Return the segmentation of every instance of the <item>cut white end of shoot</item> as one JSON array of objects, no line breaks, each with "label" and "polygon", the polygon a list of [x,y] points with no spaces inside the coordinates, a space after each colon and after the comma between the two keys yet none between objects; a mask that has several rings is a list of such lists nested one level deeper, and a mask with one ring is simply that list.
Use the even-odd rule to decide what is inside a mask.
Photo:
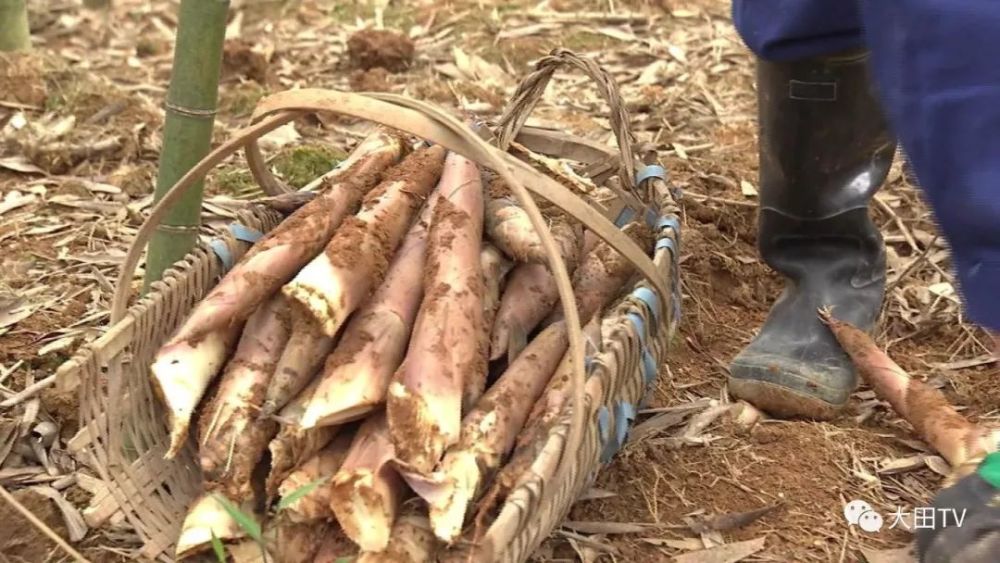
[{"label": "cut white end of shoot", "polygon": [[211,493],[206,493],[197,499],[192,505],[184,519],[175,552],[175,558],[180,559],[210,548],[213,536],[224,542],[229,542],[243,537],[247,534]]},{"label": "cut white end of shoot", "polygon": [[170,460],[182,449],[186,441],[192,416],[211,381],[223,366],[227,355],[228,342],[224,334],[217,332],[211,332],[193,346],[184,340],[165,349],[158,354],[151,367],[155,389],[167,407],[170,420],[171,445],[165,457]]},{"label": "cut white end of shoot", "polygon": [[371,471],[360,470],[344,475],[339,475],[335,478],[331,498],[331,507],[346,535],[364,551],[382,551],[387,547],[397,509],[395,492],[387,490],[386,484],[376,479]]},{"label": "cut white end of shoot", "polygon": [[430,518],[435,536],[442,541],[450,545],[460,537],[468,508],[474,497],[480,484],[482,475],[475,454],[468,451],[461,451],[452,456],[448,456],[441,471],[445,476],[445,488],[449,494],[440,495],[436,502],[430,502]]}]

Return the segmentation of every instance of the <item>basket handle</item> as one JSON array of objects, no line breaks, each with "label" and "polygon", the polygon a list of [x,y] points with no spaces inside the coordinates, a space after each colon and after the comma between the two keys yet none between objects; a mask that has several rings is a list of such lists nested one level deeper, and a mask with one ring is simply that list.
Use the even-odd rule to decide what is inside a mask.
[{"label": "basket handle", "polygon": [[497,144],[501,150],[506,151],[517,135],[540,100],[555,71],[559,68],[565,66],[573,67],[581,71],[593,80],[600,94],[608,104],[610,109],[610,126],[616,138],[621,157],[619,176],[624,187],[631,193],[636,193],[636,169],[634,151],[635,138],[629,126],[630,119],[616,82],[603,67],[590,58],[583,57],[566,49],[559,48],[554,50],[536,63],[536,69],[520,83],[511,100],[499,120],[496,128]]}]

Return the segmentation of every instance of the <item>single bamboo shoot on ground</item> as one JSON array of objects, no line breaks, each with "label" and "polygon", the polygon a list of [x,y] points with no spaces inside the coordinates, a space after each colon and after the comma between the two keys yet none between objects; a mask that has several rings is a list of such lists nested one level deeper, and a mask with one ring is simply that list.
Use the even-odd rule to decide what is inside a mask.
[{"label": "single bamboo shoot on ground", "polygon": [[415,471],[426,474],[432,471],[446,448],[458,440],[463,406],[475,401],[485,385],[486,362],[480,343],[483,319],[483,284],[479,261],[482,234],[483,200],[482,186],[477,166],[469,160],[452,152],[447,158],[428,238],[425,293],[404,362],[394,376],[387,396],[387,412],[390,431],[398,460]]},{"label": "single bamboo shoot on ground", "polygon": [[889,402],[896,411],[915,428],[917,432],[954,467],[958,467],[989,452],[995,451],[1000,440],[1000,431],[980,427],[970,422],[952,407],[942,393],[918,380],[913,379],[889,357],[879,349],[867,334],[848,323],[834,318],[830,311],[820,311],[820,316],[833,332],[838,341],[852,359],[862,376],[873,388],[878,396]]},{"label": "single bamboo shoot on ground", "polygon": [[402,243],[390,267],[385,280],[370,300],[349,323],[340,342],[325,364],[323,372],[314,385],[305,391],[304,413],[299,423],[304,429],[319,425],[339,424],[362,417],[384,401],[390,378],[403,359],[423,293],[423,285],[427,232],[434,202],[439,192],[435,191]]},{"label": "single bamboo shoot on ground", "polygon": [[[183,559],[211,549],[212,534],[224,543],[232,542],[246,536],[246,532],[242,529],[238,522],[232,518],[213,493],[204,493],[192,503],[182,524],[179,538],[175,550],[175,558]],[[253,514],[249,504],[242,506],[246,514]],[[239,502],[233,504],[239,507]]]},{"label": "single bamboo shoot on ground", "polygon": [[504,456],[511,450],[532,406],[548,382],[568,347],[568,338],[565,323],[558,323],[550,326],[538,335],[486,393],[463,421],[460,441],[446,452],[439,470],[427,478],[410,480],[408,475],[404,474],[412,488],[429,503],[430,517],[436,537],[450,545],[461,533],[468,507],[486,481],[499,466]]},{"label": "single bamboo shoot on ground", "polygon": [[260,420],[258,414],[268,384],[288,337],[287,304],[279,294],[265,303],[248,320],[236,351],[225,371],[216,394],[208,404],[200,418],[199,439],[199,461],[206,481],[223,489],[229,497],[242,502],[253,497],[249,478],[278,426],[270,420]]},{"label": "single bamboo shoot on ground", "polygon": [[431,529],[429,519],[415,508],[397,519],[393,526],[390,540],[388,546],[383,550],[378,552],[364,551],[358,556],[357,563],[425,563],[434,560],[438,545]]},{"label": "single bamboo shoot on ground", "polygon": [[278,363],[266,393],[266,398],[261,411],[261,416],[270,416],[283,406],[303,389],[321,367],[334,346],[334,338],[327,336],[309,313],[297,306],[292,309],[291,320],[291,335]]},{"label": "single bamboo shoot on ground", "polygon": [[349,451],[352,439],[349,434],[341,434],[335,438],[318,453],[306,461],[288,476],[278,488],[280,498],[285,499],[307,487],[313,488],[286,506],[281,512],[292,522],[302,523],[329,519],[331,515],[329,505],[334,475],[340,468]]},{"label": "single bamboo shoot on ground", "polygon": [[379,413],[371,416],[361,425],[346,459],[333,479],[329,505],[347,536],[365,551],[381,551],[388,545],[392,526],[405,493],[405,487],[398,473],[390,462],[395,456],[384,413]]},{"label": "single bamboo shoot on ground", "polygon": [[386,179],[367,197],[360,213],[347,221],[333,237],[323,253],[312,261],[290,282],[283,287],[284,294],[294,300],[311,313],[327,336],[334,337],[347,318],[369,295],[371,288],[379,286],[388,268],[389,260],[409,228],[415,213],[420,208],[440,177],[446,150],[438,145],[416,151],[389,172]]},{"label": "single bamboo shoot on ground", "polygon": [[151,368],[154,389],[167,408],[171,427],[171,444],[166,457],[172,458],[184,444],[193,412],[214,377],[222,367],[243,322],[254,310],[323,249],[343,219],[355,211],[365,193],[377,183],[383,171],[400,157],[404,149],[403,140],[397,135],[382,131],[375,133],[364,140],[341,166],[342,171],[324,192],[298,210],[255,244],[233,268],[194,309],[175,334],[157,353]]}]

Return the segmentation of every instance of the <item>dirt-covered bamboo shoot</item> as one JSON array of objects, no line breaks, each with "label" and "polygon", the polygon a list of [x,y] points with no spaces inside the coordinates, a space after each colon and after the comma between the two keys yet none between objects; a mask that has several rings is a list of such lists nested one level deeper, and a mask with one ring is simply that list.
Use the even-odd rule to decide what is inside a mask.
[{"label": "dirt-covered bamboo shoot", "polygon": [[549,326],[539,334],[490,388],[463,421],[460,441],[446,452],[439,469],[428,479],[408,481],[416,492],[429,502],[430,517],[436,538],[451,544],[461,532],[468,507],[511,449],[534,403],[548,382],[568,347],[567,329],[564,322]]},{"label": "dirt-covered bamboo shoot", "polygon": [[329,508],[330,495],[334,476],[341,466],[348,453],[352,440],[350,434],[340,434],[318,453],[304,462],[287,477],[280,485],[278,491],[281,498],[285,499],[293,495],[299,495],[302,489],[309,491],[286,506],[282,511],[290,521],[300,523],[331,519],[332,515]]},{"label": "dirt-covered bamboo shoot", "polygon": [[447,159],[439,188],[440,196],[435,206],[428,239],[425,293],[404,362],[397,371],[389,388],[387,404],[390,431],[399,461],[418,472],[427,473],[432,470],[447,447],[458,441],[463,405],[472,406],[485,384],[486,362],[480,341],[483,319],[482,299],[483,283],[479,265],[483,214],[483,190],[476,163],[452,152]]},{"label": "dirt-covered bamboo shoot", "polygon": [[242,324],[255,310],[322,250],[344,218],[355,212],[362,198],[378,181],[385,169],[399,159],[405,148],[402,138],[381,130],[366,138],[340,166],[342,172],[331,180],[328,188],[258,241],[233,268],[194,309],[178,330],[156,355],[151,368],[154,388],[167,407],[171,430],[171,443],[167,457],[172,458],[185,443],[192,415],[214,377],[223,366],[238,336]]},{"label": "dirt-covered bamboo shoot", "polygon": [[279,486],[293,471],[307,460],[315,455],[331,442],[342,430],[343,426],[334,426],[318,427],[307,430],[293,424],[285,424],[271,441],[268,446],[271,456],[271,468],[266,480],[265,488],[268,498],[274,498],[279,492]]},{"label": "dirt-covered bamboo shoot", "polygon": [[323,253],[310,262],[283,289],[284,294],[310,312],[328,337],[335,336],[347,318],[369,295],[371,289],[379,286],[388,269],[389,261],[409,228],[414,216],[434,187],[440,176],[446,150],[438,145],[416,151],[391,170],[384,181],[367,197],[359,213],[345,222],[333,237]]},{"label": "dirt-covered bamboo shoot", "polygon": [[971,459],[976,459],[997,449],[1000,430],[981,427],[972,423],[950,405],[943,393],[913,378],[875,345],[870,336],[847,322],[836,319],[829,310],[820,311],[820,316],[833,332],[838,341],[851,358],[862,376],[882,399],[888,401],[897,412],[914,427],[918,434],[924,439],[954,467],[962,465]]},{"label": "dirt-covered bamboo shoot", "polygon": [[388,545],[392,528],[400,505],[404,499],[405,487],[399,474],[390,462],[395,455],[384,413],[372,414],[360,427],[348,454],[341,467],[333,479],[330,495],[330,507],[347,536],[365,551],[381,551]]},{"label": "dirt-covered bamboo shoot", "polygon": [[419,220],[415,222],[401,244],[383,283],[371,299],[348,324],[340,342],[325,364],[322,374],[313,386],[305,391],[304,412],[299,424],[305,428],[321,425],[341,424],[365,415],[384,401],[390,378],[403,359],[423,293],[423,284],[427,231],[434,202],[439,192],[435,191],[422,212]]},{"label": "dirt-covered bamboo shoot", "polygon": [[359,555],[356,563],[422,563],[433,561],[439,544],[434,536],[423,506],[411,505],[404,507],[406,512],[398,517],[392,529],[391,536],[388,546],[383,551],[363,551]]},{"label": "dirt-covered bamboo shoot", "polygon": [[306,312],[295,306],[291,315],[291,334],[268,387],[265,400],[261,410],[261,416],[270,416],[285,405],[306,386],[323,364],[333,348],[335,339],[326,335],[312,317]]},{"label": "dirt-covered bamboo shoot", "polygon": [[281,296],[275,296],[259,308],[248,320],[236,351],[225,371],[217,391],[202,413],[199,431],[199,462],[206,481],[213,486],[219,486],[232,498],[242,502],[251,498],[250,476],[267,446],[267,442],[277,429],[273,421],[260,419],[258,415],[265,391],[288,337],[287,304]]},{"label": "dirt-covered bamboo shoot", "polygon": [[[182,524],[180,534],[175,550],[175,558],[184,559],[211,550],[212,534],[221,541],[225,543],[233,542],[246,537],[246,532],[239,524],[226,510],[214,493],[204,493],[193,502],[186,515]],[[248,514],[253,514],[249,504],[240,507],[242,511]],[[229,500],[235,506],[241,506]]]}]

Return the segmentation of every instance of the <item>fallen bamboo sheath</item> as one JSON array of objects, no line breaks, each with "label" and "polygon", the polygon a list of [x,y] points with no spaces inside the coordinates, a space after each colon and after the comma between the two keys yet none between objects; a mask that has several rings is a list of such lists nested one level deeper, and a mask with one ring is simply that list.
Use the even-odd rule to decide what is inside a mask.
[{"label": "fallen bamboo sheath", "polygon": [[989,452],[995,451],[1000,443],[1000,430],[982,428],[970,422],[952,407],[941,392],[911,377],[890,358],[880,350],[866,333],[846,322],[834,318],[829,310],[820,310],[820,317],[830,328],[865,380],[874,390],[879,397],[889,402],[895,411],[910,423],[919,434],[955,468],[979,459]]},{"label": "fallen bamboo sheath", "polygon": [[434,203],[439,192],[435,191],[402,243],[390,267],[385,280],[372,298],[349,323],[338,346],[326,362],[322,374],[312,386],[305,391],[304,412],[299,423],[303,428],[344,423],[364,416],[384,401],[390,378],[403,359],[423,293],[423,284],[427,231]]},{"label": "fallen bamboo sheath", "polygon": [[327,336],[309,314],[295,307],[291,315],[291,334],[269,384],[261,411],[261,416],[270,416],[283,407],[305,387],[323,364],[334,346],[334,338]]},{"label": "fallen bamboo sheath", "polygon": [[434,560],[438,545],[433,533],[428,519],[417,506],[413,505],[406,513],[397,518],[393,526],[390,541],[385,549],[377,552],[367,551],[360,553],[356,563],[425,563]]},{"label": "fallen bamboo sheath", "polygon": [[390,462],[395,455],[384,413],[379,413],[371,416],[361,425],[341,468],[333,478],[329,505],[346,535],[364,551],[380,551],[385,549],[389,543],[391,530],[406,491],[402,479]]},{"label": "fallen bamboo sheath", "polygon": [[463,409],[478,398],[485,384],[486,362],[479,339],[483,323],[483,285],[479,262],[482,235],[483,197],[481,180],[475,163],[452,152],[447,158],[428,236],[425,293],[404,361],[393,377],[387,396],[387,413],[391,436],[399,461],[417,472],[428,473],[434,468],[446,448],[458,440]]},{"label": "fallen bamboo sheath", "polygon": [[282,511],[292,523],[304,523],[319,520],[328,520],[331,516],[329,507],[333,478],[347,456],[352,440],[350,434],[340,434],[320,451],[297,468],[280,484],[278,491],[281,498],[286,499],[306,487],[313,487],[310,491],[287,505]]},{"label": "fallen bamboo sheath", "polygon": [[370,288],[379,286],[388,268],[389,261],[410,226],[414,215],[438,181],[446,151],[441,146],[433,146],[415,151],[388,173],[386,179],[367,197],[359,213],[346,221],[333,237],[323,253],[306,265],[293,280],[284,286],[283,293],[300,305],[314,317],[327,337],[335,336],[347,318],[369,294]]},{"label": "fallen bamboo sheath", "polygon": [[427,478],[404,476],[416,493],[429,502],[430,518],[436,537],[450,545],[461,533],[469,505],[512,448],[532,406],[548,383],[568,347],[567,328],[563,322],[548,327],[531,342],[463,420],[460,441],[446,451],[439,470]]},{"label": "fallen bamboo sheath", "polygon": [[279,296],[275,296],[259,308],[248,320],[234,356],[226,368],[218,389],[200,417],[199,440],[199,461],[205,480],[213,486],[221,487],[229,497],[241,502],[249,500],[254,495],[250,486],[250,477],[266,447],[269,439],[277,430],[275,422],[258,419],[258,410],[264,399],[264,392],[288,337],[287,322],[287,303]]},{"label": "fallen bamboo sheath", "polygon": [[[203,493],[192,504],[188,511],[182,524],[180,533],[175,550],[175,558],[179,560],[194,556],[210,549],[213,535],[224,543],[230,543],[246,537],[246,532],[229,514],[212,493]],[[248,504],[242,507],[247,514],[252,514]]]},{"label": "fallen bamboo sheath", "polygon": [[377,183],[383,171],[400,157],[405,149],[402,138],[395,134],[380,130],[364,140],[340,166],[342,173],[332,180],[327,190],[299,209],[254,245],[233,268],[194,309],[174,335],[158,352],[151,366],[154,391],[167,408],[172,442],[165,457],[173,458],[185,443],[193,413],[212,380],[221,368],[239,333],[241,324],[265,300],[322,250],[344,218],[354,212],[366,192]]}]

